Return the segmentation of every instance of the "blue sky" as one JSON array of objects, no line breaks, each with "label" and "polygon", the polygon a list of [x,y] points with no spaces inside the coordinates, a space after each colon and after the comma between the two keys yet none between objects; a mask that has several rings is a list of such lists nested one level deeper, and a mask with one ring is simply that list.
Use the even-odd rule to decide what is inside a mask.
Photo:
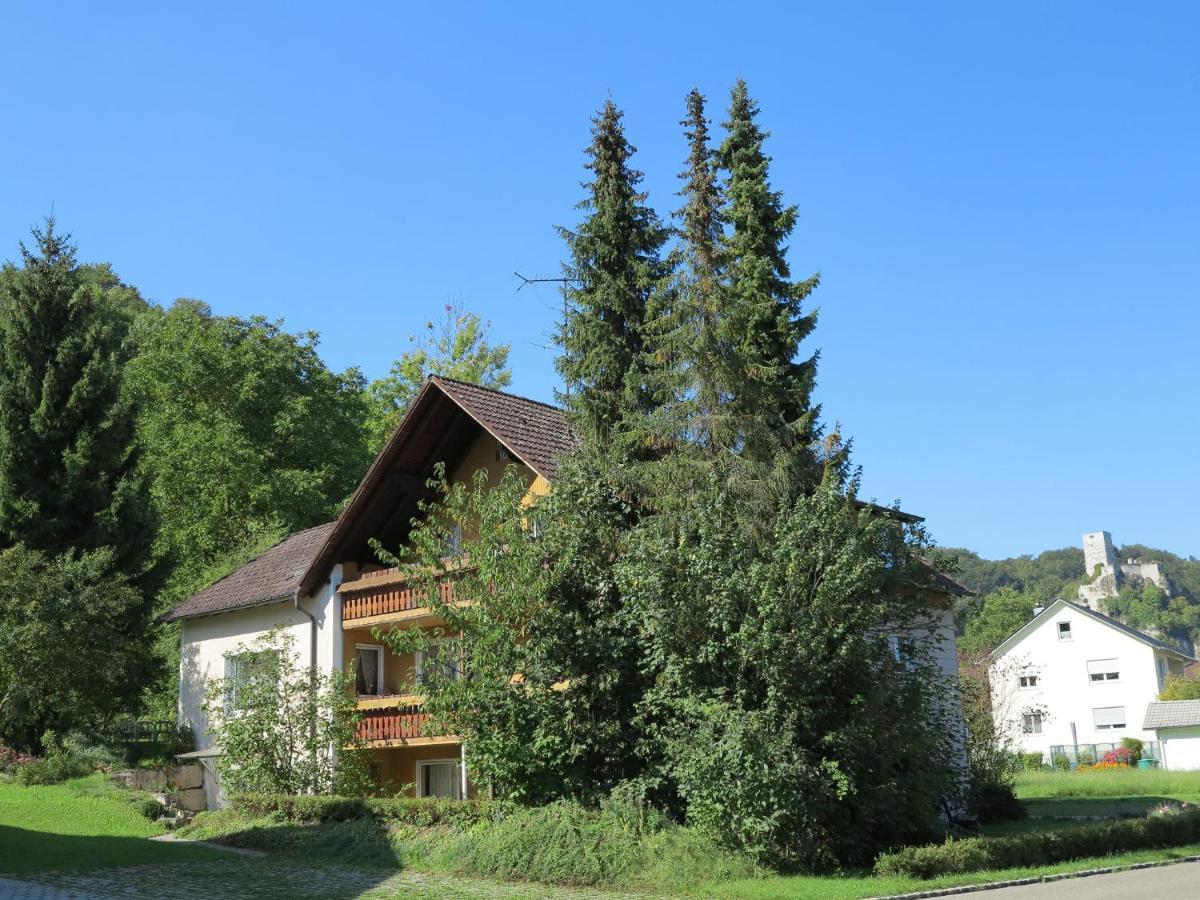
[{"label": "blue sky", "polygon": [[700,86],[719,121],[731,83],[744,76],[762,106],[776,186],[801,209],[790,256],[796,274],[819,270],[820,402],[854,440],[867,494],[925,515],[937,540],[994,557],[1078,544],[1081,532],[1108,528],[1116,538],[1200,556],[1197,286],[1200,282],[1200,56],[1194,49],[1200,14],[1192,4],[1157,4],[1149,11],[1117,3],[561,4],[191,4],[9,4],[1,38],[0,255],[12,258],[27,227],[53,208],[88,260],[106,260],[156,302],[200,297],[221,313],[281,316],[293,330],[319,330],[327,362],[380,376],[423,322],[456,297],[493,321],[495,338],[512,342],[515,391],[551,400],[556,382],[548,340],[560,303],[552,287],[517,292],[513,273],[556,274],[564,250],[552,226],[574,222],[590,115],[610,93],[623,109],[654,206],[671,211],[685,151],[677,124],[688,88]]}]

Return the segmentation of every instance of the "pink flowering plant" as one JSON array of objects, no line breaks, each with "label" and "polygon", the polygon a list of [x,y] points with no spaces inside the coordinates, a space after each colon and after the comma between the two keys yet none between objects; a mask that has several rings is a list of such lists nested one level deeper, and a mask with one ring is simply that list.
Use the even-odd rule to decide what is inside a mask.
[{"label": "pink flowering plant", "polygon": [[1126,747],[1118,747],[1104,754],[1102,761],[1105,763],[1114,763],[1123,765],[1132,766],[1135,762],[1135,756],[1132,750]]}]

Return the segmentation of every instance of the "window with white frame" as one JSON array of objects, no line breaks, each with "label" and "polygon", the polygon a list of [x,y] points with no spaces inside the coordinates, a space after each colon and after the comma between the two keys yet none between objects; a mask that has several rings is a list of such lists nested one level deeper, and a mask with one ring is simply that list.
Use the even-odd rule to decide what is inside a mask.
[{"label": "window with white frame", "polygon": [[460,524],[454,523],[450,528],[448,532],[443,535],[443,542],[442,553],[443,557],[450,557],[459,555],[462,551],[463,534]]},{"label": "window with white frame", "polygon": [[1097,731],[1114,730],[1120,730],[1126,728],[1126,716],[1124,706],[1118,707],[1102,707],[1093,709],[1094,726]]},{"label": "window with white frame", "polygon": [[1071,624],[1069,621],[1057,622],[1057,633],[1059,641],[1071,640],[1072,638]]},{"label": "window with white frame", "polygon": [[380,645],[356,644],[356,664],[355,677],[357,694],[361,696],[381,696],[385,693],[384,688],[384,648]]},{"label": "window with white frame", "polygon": [[1036,688],[1039,682],[1039,676],[1035,674],[1019,675],[1019,687],[1023,689]]},{"label": "window with white frame", "polygon": [[226,655],[225,660],[225,689],[228,706],[233,709],[244,709],[247,703],[247,691],[252,687],[274,677],[278,658],[276,651],[266,650],[262,651],[248,651]]},{"label": "window with white frame", "polygon": [[1090,682],[1098,682],[1118,681],[1120,672],[1119,659],[1091,660],[1086,663]]},{"label": "window with white frame", "polygon": [[1022,729],[1025,734],[1041,734],[1043,730],[1042,714],[1038,713],[1024,714],[1023,719]]},{"label": "window with white frame", "polygon": [[437,797],[453,799],[462,799],[462,779],[461,760],[457,759],[418,761],[418,776],[417,781],[418,797]]},{"label": "window with white frame", "polygon": [[416,677],[419,684],[425,683],[433,677],[437,677],[447,680],[457,680],[461,675],[461,641],[457,638],[445,638],[429,642],[427,649],[416,652]]}]

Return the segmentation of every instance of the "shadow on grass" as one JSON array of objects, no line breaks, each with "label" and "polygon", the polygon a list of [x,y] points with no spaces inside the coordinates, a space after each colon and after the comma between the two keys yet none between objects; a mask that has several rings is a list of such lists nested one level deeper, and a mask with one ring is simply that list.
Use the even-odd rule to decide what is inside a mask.
[{"label": "shadow on grass", "polygon": [[[391,849],[384,826],[373,820],[363,819],[322,825],[297,823],[259,824],[229,831],[218,838],[223,845],[268,851],[267,857],[251,857],[197,843],[155,841],[140,837],[65,835],[0,825],[0,877],[33,878],[48,885],[90,893],[144,898],[188,895],[198,897],[218,895],[229,900],[245,898],[304,897],[338,900],[357,898],[382,884],[401,867],[397,853]],[[196,836],[207,841],[216,836]]]},{"label": "shadow on grass", "polygon": [[1132,796],[1128,797],[1084,797],[1028,799],[1022,801],[1030,816],[1044,818],[1061,817],[1090,817],[1123,818],[1144,816],[1153,809],[1163,804],[1179,805],[1180,801],[1164,796]]},{"label": "shadow on grass", "polygon": [[218,859],[229,855],[218,850],[201,846],[156,842],[143,837],[99,836],[60,834],[0,825],[0,875],[16,875],[50,871],[82,871],[111,867]]}]

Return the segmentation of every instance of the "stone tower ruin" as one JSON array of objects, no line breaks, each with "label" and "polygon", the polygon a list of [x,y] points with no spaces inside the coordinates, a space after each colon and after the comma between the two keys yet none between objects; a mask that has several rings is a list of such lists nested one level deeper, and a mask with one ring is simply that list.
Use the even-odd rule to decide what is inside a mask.
[{"label": "stone tower ruin", "polygon": [[1169,584],[1158,563],[1147,563],[1131,558],[1122,563],[1118,562],[1111,534],[1105,530],[1083,534],[1084,565],[1086,574],[1092,581],[1079,587],[1077,595],[1084,605],[1101,612],[1105,611],[1104,599],[1117,596],[1123,584],[1152,583],[1165,593],[1169,593]]}]

